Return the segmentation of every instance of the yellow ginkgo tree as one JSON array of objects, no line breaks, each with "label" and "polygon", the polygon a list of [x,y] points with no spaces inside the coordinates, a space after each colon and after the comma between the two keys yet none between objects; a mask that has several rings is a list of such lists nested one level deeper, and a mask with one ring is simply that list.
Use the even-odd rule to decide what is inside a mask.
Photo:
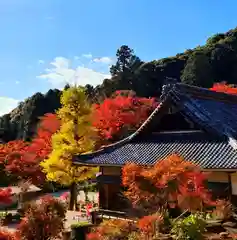
[{"label": "yellow ginkgo tree", "polygon": [[73,210],[76,203],[77,183],[93,177],[99,169],[94,167],[80,166],[73,165],[72,160],[74,156],[93,151],[95,144],[96,132],[91,123],[91,107],[87,100],[87,97],[83,87],[73,86],[63,91],[61,98],[62,107],[57,111],[57,115],[61,122],[60,130],[52,136],[52,151],[48,158],[44,160],[41,164],[48,180],[59,183],[70,188],[70,198],[69,209]]}]

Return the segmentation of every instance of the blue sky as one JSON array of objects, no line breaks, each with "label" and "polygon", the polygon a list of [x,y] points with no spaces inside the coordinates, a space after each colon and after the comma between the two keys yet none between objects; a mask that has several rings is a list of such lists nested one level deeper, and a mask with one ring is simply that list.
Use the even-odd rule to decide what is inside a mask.
[{"label": "blue sky", "polygon": [[109,77],[108,69],[113,62],[117,48],[123,44],[129,45],[141,59],[147,61],[170,56],[189,48],[204,44],[207,38],[213,34],[226,31],[237,26],[237,17],[236,12],[237,0],[229,0],[225,3],[217,0],[148,0],[42,0],[0,0],[0,29],[1,33],[0,42],[0,114],[6,113],[16,106],[18,101],[22,100],[38,91],[45,92],[50,88],[60,88],[67,82],[76,82],[82,84],[89,83],[94,85],[100,83],[105,77]]}]

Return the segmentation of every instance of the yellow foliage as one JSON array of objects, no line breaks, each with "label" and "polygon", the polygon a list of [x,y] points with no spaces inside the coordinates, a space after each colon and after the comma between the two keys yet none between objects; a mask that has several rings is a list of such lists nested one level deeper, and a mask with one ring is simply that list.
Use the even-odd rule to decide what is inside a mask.
[{"label": "yellow foliage", "polygon": [[48,180],[58,182],[64,185],[70,185],[75,182],[80,182],[93,176],[99,170],[96,168],[81,166],[76,166],[72,164],[73,156],[93,151],[95,144],[96,131],[91,125],[91,107],[87,102],[85,93],[83,87],[72,87],[63,91],[61,98],[62,107],[58,110],[57,114],[62,123],[59,131],[52,136],[52,145],[53,151],[46,160],[41,163],[43,170],[46,174]]}]

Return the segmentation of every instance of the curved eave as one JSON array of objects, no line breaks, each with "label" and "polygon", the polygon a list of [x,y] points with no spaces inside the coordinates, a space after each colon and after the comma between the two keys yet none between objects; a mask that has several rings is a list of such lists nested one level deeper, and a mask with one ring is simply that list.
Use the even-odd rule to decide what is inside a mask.
[{"label": "curved eave", "polygon": [[[83,159],[85,160],[88,158],[90,158],[104,153],[109,150],[116,148],[118,148],[127,143],[130,142],[142,132],[145,128],[157,114],[164,105],[164,101],[165,102],[167,101],[169,96],[167,96],[167,98],[163,101],[159,103],[159,104],[156,108],[143,124],[132,134],[124,139],[121,140],[115,143],[107,145],[96,151],[90,153],[84,154],[79,155],[81,156],[76,156],[73,161],[74,161],[75,164],[79,164],[81,163],[77,162],[77,159],[79,159],[83,161]],[[82,164],[86,165],[86,161]]]},{"label": "curved eave", "polygon": [[[106,146],[98,150],[91,153],[83,154],[79,156],[75,156],[73,160],[75,164],[88,165],[92,165],[85,162],[88,161],[87,160],[97,156],[113,149],[118,148],[130,142],[141,133],[144,131],[144,130],[154,118],[156,116],[161,112],[161,110],[169,105],[170,100],[182,105],[183,98],[189,96],[195,96],[195,98],[208,99],[212,99],[218,101],[224,102],[237,103],[237,96],[224,93],[215,92],[207,89],[192,86],[180,83],[170,84],[164,87],[164,92],[161,96],[159,105],[156,108],[143,124],[132,134],[124,139],[112,144]],[[201,121],[195,118],[195,122],[196,122],[201,126],[206,125]],[[214,130],[212,131],[219,135],[221,134],[215,129],[208,128],[208,131]]]}]

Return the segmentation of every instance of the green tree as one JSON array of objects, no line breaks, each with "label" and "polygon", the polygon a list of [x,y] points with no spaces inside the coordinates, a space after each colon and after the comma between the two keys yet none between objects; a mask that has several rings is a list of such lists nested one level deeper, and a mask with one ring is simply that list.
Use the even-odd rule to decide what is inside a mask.
[{"label": "green tree", "polygon": [[199,52],[190,56],[187,61],[186,65],[181,76],[181,81],[184,83],[197,86],[199,87],[203,87],[208,88],[212,86],[214,82],[212,68],[209,58],[207,55],[201,52]]},{"label": "green tree", "polygon": [[77,166],[73,165],[72,160],[75,155],[79,155],[93,150],[94,149],[96,133],[95,129],[91,125],[91,107],[87,100],[84,88],[75,86],[64,90],[61,97],[61,101],[62,107],[58,110],[57,114],[61,122],[61,126],[59,131],[52,136],[52,152],[46,160],[41,163],[43,170],[46,174],[48,180],[60,183],[61,184],[70,187],[70,198],[69,209],[73,210],[76,203],[77,183],[81,182],[94,176],[98,169],[84,166]]},{"label": "green tree", "polygon": [[114,76],[118,75],[120,73],[132,72],[140,66],[142,62],[141,61],[134,53],[134,50],[130,48],[126,45],[122,45],[117,51],[116,55],[117,59],[116,64],[111,66],[110,71],[111,75]]}]

